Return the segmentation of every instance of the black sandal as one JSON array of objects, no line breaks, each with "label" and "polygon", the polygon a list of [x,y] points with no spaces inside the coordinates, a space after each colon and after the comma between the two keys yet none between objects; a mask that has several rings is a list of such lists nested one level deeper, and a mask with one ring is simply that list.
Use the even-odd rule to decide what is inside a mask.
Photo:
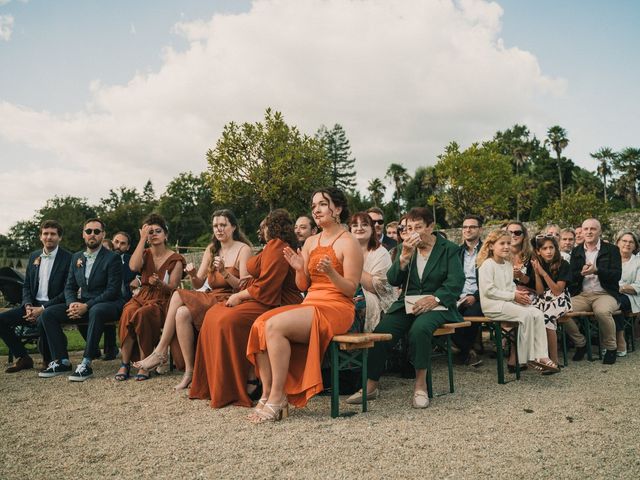
[{"label": "black sandal", "polygon": [[119,372],[115,374],[114,378],[118,381],[124,381],[130,378],[130,370],[131,366],[130,362],[128,363],[121,363],[120,368],[120,369],[124,368],[126,372]]},{"label": "black sandal", "polygon": [[259,379],[255,379],[251,380],[247,380],[247,385],[255,385],[256,387],[252,392],[248,394],[250,399],[253,401],[256,401],[260,399],[262,395],[262,385]]}]

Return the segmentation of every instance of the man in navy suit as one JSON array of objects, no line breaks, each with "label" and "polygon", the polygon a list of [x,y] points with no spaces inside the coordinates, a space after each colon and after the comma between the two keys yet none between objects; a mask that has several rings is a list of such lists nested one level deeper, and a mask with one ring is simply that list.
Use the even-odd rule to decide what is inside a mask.
[{"label": "man in navy suit", "polygon": [[[46,220],[40,227],[40,240],[44,249],[31,252],[27,266],[25,280],[23,286],[22,302],[21,306],[7,311],[0,314],[0,336],[16,358],[14,364],[6,369],[6,373],[13,373],[33,367],[33,361],[20,341],[15,334],[15,326],[20,325],[34,325],[37,320],[47,308],[64,302],[64,289],[72,254],[59,246],[63,233],[63,227],[55,220]],[[43,341],[41,351],[46,360],[48,349]]]},{"label": "man in navy suit", "polygon": [[374,223],[376,235],[377,235],[381,244],[388,250],[390,250],[397,246],[397,241],[385,235],[383,211],[378,207],[372,207],[367,210],[368,214]]},{"label": "man in navy suit", "polygon": [[102,221],[96,218],[85,221],[83,236],[87,250],[75,253],[72,257],[64,292],[66,303],[49,307],[38,320],[38,326],[42,336],[47,339],[53,360],[47,369],[39,373],[40,378],[47,378],[71,372],[72,368],[67,349],[67,340],[62,328],[62,323],[88,322],[87,341],[82,361],[68,379],[72,381],[83,381],[92,376],[91,359],[92,353],[96,351],[102,334],[105,322],[119,318],[122,307],[122,266],[120,256],[101,246],[105,235],[105,227]]}]

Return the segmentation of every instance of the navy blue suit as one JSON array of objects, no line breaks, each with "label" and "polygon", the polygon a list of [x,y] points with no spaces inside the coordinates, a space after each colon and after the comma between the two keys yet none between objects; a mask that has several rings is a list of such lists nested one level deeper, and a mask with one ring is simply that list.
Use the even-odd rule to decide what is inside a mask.
[{"label": "navy blue suit", "polygon": [[[122,288],[122,266],[120,256],[104,248],[100,248],[92,267],[89,279],[85,279],[86,259],[83,251],[75,253],[72,258],[64,291],[65,303],[47,308],[37,323],[41,333],[47,340],[53,358],[57,360],[68,358],[67,341],[62,328],[62,323],[71,323],[88,322],[87,341],[84,357],[91,358],[93,353],[98,349],[99,341],[102,334],[105,322],[119,319],[123,303],[121,292]],[[87,313],[80,319],[69,319],[66,313],[67,307],[74,302],[86,303],[88,309]]]},{"label": "navy blue suit", "polygon": [[[32,325],[23,318],[26,314],[26,306],[42,306],[46,309],[54,305],[64,303],[64,288],[68,274],[72,254],[59,246],[48,280],[48,294],[49,300],[41,303],[36,298],[39,287],[40,262],[38,260],[43,252],[42,249],[34,251],[30,255],[27,266],[22,295],[22,302],[20,307],[9,310],[0,314],[0,336],[10,349],[14,356],[19,357],[27,356],[26,350],[15,334],[15,326],[20,325]],[[48,362],[48,348],[46,348],[46,342],[42,342],[39,346],[44,359]]]}]

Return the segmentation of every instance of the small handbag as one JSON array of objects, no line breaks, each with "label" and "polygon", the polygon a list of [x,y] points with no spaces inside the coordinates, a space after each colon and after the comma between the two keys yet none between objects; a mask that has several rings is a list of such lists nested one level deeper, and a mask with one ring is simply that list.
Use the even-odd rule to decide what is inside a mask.
[{"label": "small handbag", "polygon": [[[410,279],[408,277],[405,285],[404,298],[405,313],[409,314],[413,314],[413,309],[415,304],[420,300],[430,295],[426,294],[416,295],[407,295],[408,284]],[[439,305],[435,307],[430,311],[447,311],[448,309],[443,306]],[[410,262],[408,271],[408,275],[410,275],[410,271],[412,266],[413,260],[415,257],[415,251]]]}]

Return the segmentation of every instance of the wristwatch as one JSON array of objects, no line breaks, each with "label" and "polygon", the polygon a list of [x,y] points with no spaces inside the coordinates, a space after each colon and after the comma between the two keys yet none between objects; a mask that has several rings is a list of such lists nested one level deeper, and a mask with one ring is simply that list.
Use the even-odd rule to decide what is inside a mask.
[{"label": "wristwatch", "polygon": [[435,301],[439,304],[441,304],[441,303],[440,299],[436,296],[434,296]]}]

